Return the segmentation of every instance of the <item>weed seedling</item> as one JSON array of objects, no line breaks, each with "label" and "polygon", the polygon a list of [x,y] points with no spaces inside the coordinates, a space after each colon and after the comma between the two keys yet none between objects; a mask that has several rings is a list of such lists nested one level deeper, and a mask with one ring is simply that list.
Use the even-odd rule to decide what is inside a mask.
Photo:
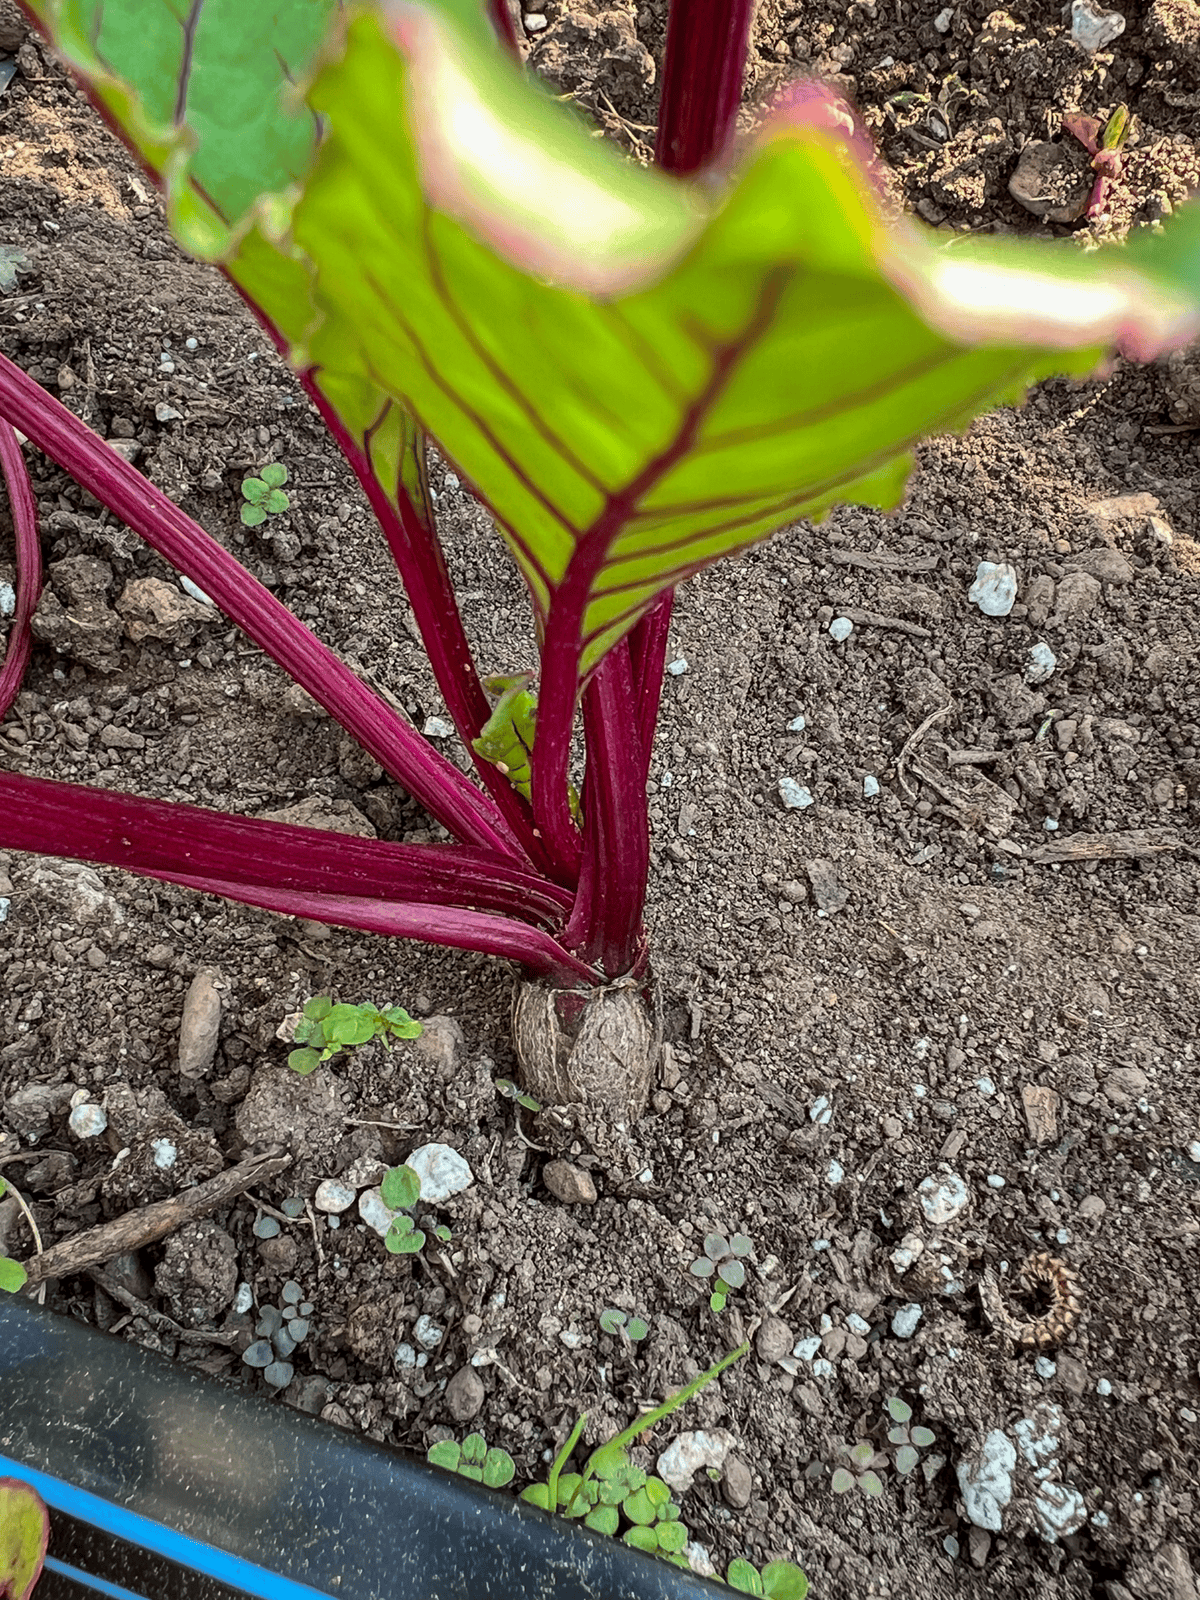
[{"label": "weed seedling", "polygon": [[609,1307],[600,1314],[599,1324],[603,1332],[616,1336],[623,1331],[633,1343],[638,1343],[649,1334],[649,1324],[644,1318],[637,1316],[630,1316],[622,1310]]},{"label": "weed seedling", "polygon": [[288,478],[287,467],[279,463],[269,463],[261,469],[261,474],[243,479],[241,490],[245,503],[240,510],[241,522],[248,527],[256,527],[262,524],[269,515],[281,513],[289,508],[290,502],[289,496],[281,488]]},{"label": "weed seedling", "polygon": [[427,1452],[427,1458],[432,1464],[453,1472],[491,1488],[503,1488],[511,1482],[515,1474],[515,1464],[512,1457],[503,1449],[487,1446],[483,1435],[477,1432],[468,1435],[460,1445],[452,1440],[443,1440],[433,1445]]},{"label": "weed seedling", "polygon": [[845,1494],[857,1489],[868,1498],[877,1498],[882,1495],[884,1486],[877,1469],[886,1468],[886,1458],[878,1453],[871,1441],[861,1440],[850,1447],[841,1446],[841,1451],[848,1465],[838,1466],[833,1472],[831,1486],[834,1493]]},{"label": "weed seedling", "polygon": [[505,1078],[495,1079],[495,1089],[505,1098],[511,1100],[524,1109],[534,1113],[540,1112],[542,1108],[541,1102],[529,1094],[522,1092],[512,1080]]},{"label": "weed seedling", "polygon": [[390,1038],[413,1039],[423,1034],[423,1026],[402,1008],[393,1006],[383,1012],[370,1005],[334,1004],[329,996],[315,996],[306,1003],[293,1035],[300,1047],[289,1052],[288,1065],[301,1076],[310,1073],[321,1063],[347,1048],[354,1048],[379,1036],[390,1049]]},{"label": "weed seedling", "polygon": [[[391,1222],[384,1240],[385,1246],[392,1254],[414,1254],[420,1251],[426,1242],[426,1234],[418,1227],[412,1215],[420,1197],[420,1177],[414,1169],[406,1165],[388,1169],[380,1186],[380,1197],[389,1210],[399,1213]],[[434,1229],[435,1236],[442,1242],[450,1241],[452,1231],[440,1223]]]},{"label": "weed seedling", "polygon": [[702,1256],[693,1261],[689,1269],[692,1275],[702,1279],[717,1277],[709,1301],[712,1310],[717,1313],[723,1311],[731,1290],[741,1288],[746,1280],[744,1260],[753,1250],[752,1239],[738,1232],[730,1240],[723,1234],[714,1232],[705,1237]]},{"label": "weed seedling", "polygon": [[886,1410],[894,1425],[888,1431],[888,1441],[897,1448],[894,1460],[896,1471],[901,1476],[907,1476],[918,1464],[921,1450],[934,1444],[936,1435],[928,1428],[920,1425],[912,1426],[913,1409],[908,1403],[897,1397],[891,1397],[886,1402]]},{"label": "weed seedling", "polygon": [[[27,1280],[26,1269],[17,1261],[0,1254],[0,1291],[14,1293],[23,1288]],[[0,1175],[0,1197],[10,1190],[21,1206],[22,1210],[26,1209],[17,1191]]]},{"label": "weed seedling", "polygon": [[731,1588],[751,1595],[771,1597],[771,1600],[805,1600],[809,1586],[807,1578],[803,1571],[789,1561],[777,1561],[769,1563],[760,1572],[747,1560],[738,1557],[727,1568],[726,1581]]}]

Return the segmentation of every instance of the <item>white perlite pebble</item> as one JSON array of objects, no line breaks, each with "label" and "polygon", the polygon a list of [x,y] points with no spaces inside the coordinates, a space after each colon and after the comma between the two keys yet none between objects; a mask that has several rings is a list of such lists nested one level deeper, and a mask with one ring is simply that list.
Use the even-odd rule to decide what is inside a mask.
[{"label": "white perlite pebble", "polygon": [[181,575],[180,582],[181,586],[186,593],[200,603],[210,606],[216,605],[212,598],[189,578]]},{"label": "white perlite pebble", "polygon": [[316,1210],[326,1214],[339,1215],[353,1206],[357,1194],[353,1187],[334,1179],[326,1179],[319,1184],[314,1195],[314,1206]]},{"label": "white perlite pebble", "polygon": [[992,563],[984,561],[978,564],[976,578],[968,592],[968,600],[977,605],[985,615],[999,617],[1008,615],[1015,603],[1017,591],[1017,580],[1014,568],[1009,563]]},{"label": "white perlite pebble", "polygon": [[787,731],[792,732],[799,732],[804,731],[806,724],[806,719],[804,715],[800,714],[793,718],[787,725]]},{"label": "white perlite pebble", "polygon": [[835,1159],[831,1159],[827,1171],[827,1181],[832,1187],[841,1184],[845,1176],[844,1167]]},{"label": "white perlite pebble", "polygon": [[954,14],[954,7],[946,7],[934,18],[934,27],[937,32],[944,35],[948,32],[951,26]]},{"label": "white perlite pebble", "polygon": [[908,1303],[897,1310],[892,1319],[891,1328],[893,1334],[897,1337],[905,1340],[910,1339],[914,1335],[922,1314],[922,1307],[916,1303]]},{"label": "white perlite pebble", "polygon": [[1057,657],[1048,645],[1043,641],[1039,641],[1028,651],[1028,663],[1024,672],[1025,681],[1031,685],[1037,685],[1049,679],[1055,670],[1057,663]]},{"label": "white perlite pebble", "polygon": [[444,1330],[434,1322],[428,1314],[423,1314],[417,1318],[413,1331],[413,1336],[417,1343],[426,1349],[431,1349],[437,1346],[442,1339]]},{"label": "white perlite pebble", "polygon": [[412,1152],[406,1164],[416,1172],[420,1181],[420,1199],[431,1205],[437,1205],[469,1187],[473,1181],[473,1175],[467,1162],[458,1152],[444,1144],[432,1143],[420,1147]]},{"label": "white perlite pebble", "polygon": [[178,1153],[176,1145],[165,1136],[152,1140],[153,1159],[155,1167],[161,1170],[170,1170],[176,1163]]},{"label": "white perlite pebble", "polygon": [[453,723],[444,718],[433,716],[427,717],[423,726],[423,732],[425,736],[433,738],[450,738],[454,736],[455,730]]},{"label": "white perlite pebble", "polygon": [[7,921],[11,906],[11,899],[7,897],[0,897],[0,923]]},{"label": "white perlite pebble", "polygon": [[1013,1490],[1012,1476],[1017,1460],[1016,1448],[1003,1432],[996,1428],[988,1434],[976,1454],[959,1462],[956,1471],[967,1517],[976,1526],[998,1534],[1002,1528],[1002,1511],[1011,1501]]},{"label": "white perlite pebble", "polygon": [[813,796],[807,788],[800,785],[793,778],[784,776],[778,780],[778,791],[784,807],[790,809],[805,809],[814,803]]},{"label": "white perlite pebble", "polygon": [[1188,1155],[1191,1160],[1200,1164],[1200,1140],[1196,1140],[1191,1143],[1188,1148]]},{"label": "white perlite pebble", "polygon": [[384,1204],[379,1188],[374,1187],[364,1191],[358,1198],[358,1210],[362,1220],[382,1237],[387,1233],[392,1221],[399,1213],[393,1211]]},{"label": "white perlite pebble", "polygon": [[852,634],[854,623],[848,618],[843,616],[834,619],[829,626],[829,633],[835,642],[844,642]]},{"label": "white perlite pebble", "polygon": [[923,1212],[928,1221],[935,1226],[943,1226],[959,1215],[968,1204],[969,1194],[965,1181],[957,1174],[951,1173],[940,1177],[931,1175],[922,1181],[917,1190]]},{"label": "white perlite pebble", "polygon": [[863,797],[868,799],[877,797],[880,792],[880,785],[878,779],[874,776],[869,774],[864,777],[863,784]]},{"label": "white perlite pebble", "polygon": [[1126,18],[1120,13],[1103,11],[1093,0],[1073,0],[1071,7],[1071,33],[1073,41],[1090,54],[1105,48],[1124,32],[1126,25]]},{"label": "white perlite pebble", "polygon": [[793,1349],[792,1355],[800,1360],[813,1361],[821,1347],[821,1337],[817,1335],[810,1335],[798,1341]]},{"label": "white perlite pebble", "polygon": [[546,29],[548,22],[544,15],[532,13],[524,15],[523,21],[526,31],[530,33],[537,33]]},{"label": "white perlite pebble", "polygon": [[846,1327],[864,1337],[870,1332],[870,1324],[860,1315],[852,1312],[846,1316]]},{"label": "white perlite pebble", "polygon": [[0,617],[10,617],[15,614],[16,598],[15,591],[12,585],[7,582],[0,582]]},{"label": "white perlite pebble", "polygon": [[667,673],[674,676],[679,676],[685,673],[689,670],[689,664],[686,658],[680,656],[667,664],[666,669]]},{"label": "white perlite pebble", "polygon": [[238,1287],[233,1306],[234,1312],[239,1315],[249,1312],[253,1304],[253,1292],[249,1283],[243,1281]]},{"label": "white perlite pebble", "polygon": [[657,1473],[676,1493],[686,1493],[691,1487],[694,1474],[704,1468],[721,1469],[730,1450],[735,1447],[736,1442],[732,1434],[725,1430],[687,1432],[677,1437],[657,1459]]},{"label": "white perlite pebble", "polygon": [[71,1112],[69,1119],[69,1127],[72,1134],[81,1139],[88,1139],[97,1137],[104,1132],[108,1125],[107,1115],[100,1106],[92,1103],[77,1105]]},{"label": "white perlite pebble", "polygon": [[924,1240],[917,1233],[907,1233],[899,1245],[891,1252],[890,1259],[896,1272],[902,1274],[910,1268],[925,1250]]}]

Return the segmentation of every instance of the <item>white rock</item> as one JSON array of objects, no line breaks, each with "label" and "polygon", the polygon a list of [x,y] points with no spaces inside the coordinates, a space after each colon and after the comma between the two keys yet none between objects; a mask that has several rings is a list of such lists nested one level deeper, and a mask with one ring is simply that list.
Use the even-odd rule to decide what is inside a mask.
[{"label": "white rock", "polygon": [[253,1292],[248,1282],[241,1282],[238,1287],[233,1305],[234,1313],[241,1315],[249,1312],[253,1304]]},{"label": "white rock", "polygon": [[188,595],[202,604],[215,607],[215,603],[208,594],[204,591],[189,578],[181,575],[180,580],[181,587]]},{"label": "white rock", "polygon": [[89,1139],[97,1137],[104,1132],[108,1125],[107,1115],[101,1106],[91,1103],[77,1105],[71,1112],[69,1118],[69,1130],[79,1139]]},{"label": "white rock", "polygon": [[956,1471],[967,1517],[973,1525],[998,1534],[1002,1529],[1002,1512],[1012,1499],[1013,1487],[1012,1476],[1018,1457],[1013,1444],[1000,1429],[990,1431],[976,1452],[958,1463]]},{"label": "white rock", "polygon": [[835,642],[843,642],[848,639],[853,630],[853,622],[848,618],[843,616],[834,619],[829,626],[829,633]]},{"label": "white rock", "polygon": [[1125,31],[1126,19],[1121,13],[1103,11],[1093,0],[1071,0],[1071,33],[1073,41],[1089,54],[1093,54],[1110,44]]},{"label": "white rock", "polygon": [[943,35],[947,33],[951,26],[954,14],[954,8],[947,6],[934,18],[934,26],[936,31]]},{"label": "white rock", "polygon": [[800,714],[793,718],[787,725],[787,731],[792,732],[800,732],[804,730],[806,726],[806,719],[804,715]]},{"label": "white rock", "polygon": [[1061,1538],[1077,1533],[1088,1519],[1084,1498],[1078,1489],[1058,1482],[1044,1481],[1039,1486],[1034,1497],[1033,1505],[1042,1537],[1047,1543],[1054,1544]]},{"label": "white rock", "polygon": [[985,615],[998,617],[1008,615],[1016,599],[1017,581],[1014,568],[1008,563],[992,563],[984,561],[978,564],[976,578],[968,592],[968,600],[977,605]]},{"label": "white rock", "polygon": [[931,1175],[924,1179],[918,1187],[917,1192],[926,1219],[934,1226],[943,1226],[951,1221],[963,1211],[969,1202],[969,1193],[965,1181],[957,1174],[952,1173],[941,1176]]},{"label": "white rock", "polygon": [[356,1197],[356,1190],[349,1185],[334,1179],[325,1179],[318,1185],[314,1195],[314,1206],[316,1210],[326,1214],[339,1215],[347,1210],[354,1204]]},{"label": "white rock", "polygon": [[1034,1367],[1038,1376],[1047,1381],[1051,1379],[1056,1375],[1057,1367],[1056,1362],[1040,1354],[1035,1360]]},{"label": "white rock", "polygon": [[793,778],[785,776],[778,780],[778,791],[783,805],[789,809],[805,809],[814,803],[812,794],[807,788],[800,785]]},{"label": "white rock", "polygon": [[667,664],[666,671],[669,675],[678,676],[684,674],[689,671],[689,664],[686,658],[682,657],[678,657]]},{"label": "white rock", "polygon": [[895,1270],[901,1274],[909,1270],[925,1249],[924,1241],[917,1233],[907,1233],[899,1245],[891,1252],[890,1259]]},{"label": "white rock", "polygon": [[908,1340],[914,1335],[922,1314],[922,1307],[916,1303],[908,1303],[897,1310],[892,1318],[891,1331],[897,1338]]},{"label": "white rock", "polygon": [[447,719],[435,716],[427,717],[423,726],[423,733],[428,737],[443,739],[454,737],[455,731],[453,723]]},{"label": "white rock", "polygon": [[165,1136],[152,1140],[153,1160],[155,1167],[161,1170],[170,1170],[176,1164],[178,1153],[176,1145]]},{"label": "white rock", "polygon": [[10,617],[15,614],[16,598],[15,591],[12,585],[7,582],[0,582],[0,617]]},{"label": "white rock", "polygon": [[793,1356],[800,1360],[813,1361],[821,1347],[821,1335],[810,1335],[798,1341],[793,1349]]},{"label": "white rock", "polygon": [[1004,1188],[1007,1182],[1002,1175],[996,1174],[988,1174],[986,1181],[988,1186],[997,1190]]},{"label": "white rock", "polygon": [[444,1144],[432,1143],[420,1147],[412,1152],[406,1164],[416,1172],[420,1180],[420,1198],[428,1204],[437,1205],[470,1186],[473,1181],[473,1175],[467,1162],[458,1152]]},{"label": "white rock", "polygon": [[444,1329],[436,1324],[428,1314],[423,1314],[417,1318],[413,1331],[413,1336],[417,1343],[426,1349],[431,1349],[438,1345],[443,1337]]},{"label": "white rock", "polygon": [[394,1218],[399,1214],[386,1206],[377,1187],[366,1189],[358,1198],[358,1211],[362,1220],[382,1237],[386,1234]]},{"label": "white rock", "polygon": [[734,1436],[726,1430],[686,1432],[676,1438],[657,1459],[657,1473],[676,1493],[685,1493],[691,1487],[694,1474],[702,1469],[711,1468],[720,1471],[729,1452],[737,1444]]},{"label": "white rock", "polygon": [[829,1097],[822,1095],[813,1101],[809,1108],[810,1120],[819,1126],[827,1126],[832,1120],[832,1105]]},{"label": "white rock", "polygon": [[1025,681],[1032,686],[1049,680],[1055,670],[1057,663],[1057,657],[1048,645],[1043,641],[1039,641],[1028,651],[1028,664],[1024,672]]},{"label": "white rock", "polygon": [[548,25],[547,18],[543,15],[535,13],[529,13],[524,16],[523,20],[525,28],[528,33],[537,33],[546,29]]},{"label": "white rock", "polygon": [[0,923],[7,921],[11,906],[11,899],[8,897],[0,897]]},{"label": "white rock", "polygon": [[846,1324],[849,1329],[864,1337],[870,1333],[870,1324],[858,1314],[852,1312],[846,1316]]},{"label": "white rock", "polygon": [[1107,1379],[1102,1377],[1096,1382],[1096,1394],[1102,1397],[1107,1397],[1112,1395],[1113,1389],[1111,1382]]},{"label": "white rock", "polygon": [[841,1184],[845,1176],[844,1167],[835,1159],[831,1159],[827,1171],[827,1181],[832,1187]]},{"label": "white rock", "polygon": [[880,792],[880,785],[878,779],[871,774],[867,774],[864,778],[863,783],[863,792],[864,798],[874,798],[878,796]]},{"label": "white rock", "polygon": [[400,1342],[396,1348],[394,1354],[395,1365],[401,1368],[415,1368],[417,1363],[417,1354],[412,1345],[406,1342]]},{"label": "white rock", "polygon": [[1193,1162],[1200,1163],[1200,1140],[1196,1140],[1191,1143],[1188,1148],[1188,1156]]},{"label": "white rock", "polygon": [[694,1540],[685,1546],[684,1551],[690,1569],[698,1575],[709,1578],[719,1579],[718,1572],[712,1561],[710,1554],[706,1548]]}]

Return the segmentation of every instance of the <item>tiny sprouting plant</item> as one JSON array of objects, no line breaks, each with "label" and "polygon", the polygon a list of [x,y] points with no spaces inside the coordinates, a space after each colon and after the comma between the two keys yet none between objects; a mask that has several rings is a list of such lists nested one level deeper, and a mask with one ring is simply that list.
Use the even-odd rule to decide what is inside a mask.
[{"label": "tiny sprouting plant", "polygon": [[753,1249],[753,1242],[746,1234],[738,1233],[729,1238],[718,1232],[712,1232],[704,1239],[703,1254],[691,1263],[689,1270],[694,1277],[705,1279],[717,1278],[709,1299],[711,1309],[716,1313],[723,1312],[730,1292],[743,1286],[745,1281],[745,1259]]},{"label": "tiny sprouting plant", "polygon": [[282,486],[288,479],[287,467],[279,463],[269,463],[261,469],[260,475],[248,477],[242,481],[241,490],[245,502],[240,509],[241,522],[248,527],[256,527],[262,524],[268,516],[286,511],[290,504],[289,496],[284,492]]},{"label": "tiny sprouting plant", "polygon": [[507,1451],[497,1447],[488,1447],[484,1435],[473,1431],[460,1444],[452,1440],[441,1440],[428,1449],[427,1458],[432,1464],[493,1488],[503,1488],[511,1482],[515,1474],[515,1463]]},{"label": "tiny sprouting plant", "polygon": [[789,1561],[776,1561],[767,1564],[760,1572],[745,1558],[737,1558],[727,1567],[726,1580],[730,1587],[750,1595],[770,1597],[770,1600],[805,1600],[809,1586],[807,1577],[799,1567]]},{"label": "tiny sprouting plant", "polygon": [[886,1457],[878,1453],[871,1441],[861,1440],[850,1446],[842,1446],[841,1451],[846,1463],[835,1468],[831,1482],[832,1491],[837,1494],[846,1494],[856,1489],[869,1498],[878,1498],[883,1494],[884,1484],[878,1472],[887,1466]]},{"label": "tiny sprouting plant", "polygon": [[42,1571],[49,1535],[49,1521],[47,1509],[40,1496],[30,1485],[16,1477],[0,1478],[0,1600],[29,1600]]},{"label": "tiny sprouting plant", "polygon": [[[380,1197],[388,1209],[399,1214],[393,1218],[384,1239],[385,1246],[392,1254],[414,1254],[420,1251],[426,1243],[426,1234],[418,1227],[412,1214],[420,1198],[420,1176],[411,1166],[403,1165],[388,1169],[380,1185]],[[442,1223],[432,1229],[439,1240],[446,1243],[451,1237],[451,1230]]]},{"label": "tiny sprouting plant", "polygon": [[540,1112],[542,1108],[541,1102],[531,1095],[522,1091],[512,1080],[505,1078],[495,1079],[495,1089],[505,1098],[511,1100],[524,1109],[534,1113]]},{"label": "tiny sprouting plant", "polygon": [[[14,1293],[23,1288],[27,1280],[27,1273],[22,1264],[0,1253],[0,1291]],[[0,1176],[0,1199],[10,1190],[24,1211],[24,1205],[16,1191],[3,1176]]]},{"label": "tiny sprouting plant", "polygon": [[894,1460],[896,1471],[901,1476],[906,1476],[918,1465],[921,1450],[929,1447],[935,1443],[936,1435],[928,1428],[921,1425],[912,1425],[913,1407],[898,1397],[889,1397],[886,1402],[886,1410],[894,1425],[888,1431],[888,1441],[897,1448]]},{"label": "tiny sprouting plant", "polygon": [[383,1012],[368,1004],[335,1004],[329,996],[316,996],[307,1001],[295,1028],[294,1037],[300,1047],[289,1052],[288,1065],[303,1076],[309,1074],[321,1063],[343,1050],[364,1044],[377,1037],[390,1047],[390,1038],[411,1039],[423,1034],[423,1025],[400,1007],[390,1007]]},{"label": "tiny sprouting plant", "polygon": [[649,1323],[645,1318],[635,1315],[630,1315],[618,1308],[610,1307],[601,1312],[598,1323],[603,1332],[617,1337],[623,1332],[634,1344],[646,1338],[649,1332]]}]

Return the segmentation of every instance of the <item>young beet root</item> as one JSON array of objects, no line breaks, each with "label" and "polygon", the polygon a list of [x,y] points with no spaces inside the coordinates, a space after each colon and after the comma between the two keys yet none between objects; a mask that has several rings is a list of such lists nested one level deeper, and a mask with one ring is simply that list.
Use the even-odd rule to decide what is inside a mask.
[{"label": "young beet root", "polygon": [[[177,239],[230,278],[288,359],[359,479],[399,570],[449,715],[475,767],[471,778],[437,752],[208,535],[10,362],[0,356],[0,461],[14,511],[19,595],[0,687],[0,715],[18,690],[40,576],[35,517],[15,428],[176,567],[333,715],[453,838],[443,847],[373,843],[11,774],[0,775],[0,846],[82,857],[284,913],[503,956],[522,968],[513,1021],[528,1093],[603,1123],[627,1123],[642,1111],[660,1047],[643,913],[650,854],[646,788],[675,585],[711,562],[846,499],[885,508],[898,504],[920,439],[957,428],[1051,373],[1086,373],[1113,350],[1146,360],[1200,331],[1200,212],[1185,208],[1159,236],[1095,255],[997,238],[954,242],[883,217],[869,144],[849,108],[819,84],[793,86],[743,148],[733,141],[751,13],[749,0],[672,0],[655,171],[623,163],[517,67],[505,7],[395,0],[350,13],[331,0],[290,8],[244,7],[218,40],[200,19],[166,54],[135,25],[140,0],[107,0],[97,38],[69,24],[57,0],[29,0],[28,8],[161,186]],[[429,437],[485,506],[529,586],[539,660],[477,667],[465,636],[424,471]],[[285,513],[282,468],[274,463],[243,489],[250,520]],[[230,101],[264,109],[231,140],[213,109]],[[587,761],[573,774],[571,750],[580,718]]]}]

